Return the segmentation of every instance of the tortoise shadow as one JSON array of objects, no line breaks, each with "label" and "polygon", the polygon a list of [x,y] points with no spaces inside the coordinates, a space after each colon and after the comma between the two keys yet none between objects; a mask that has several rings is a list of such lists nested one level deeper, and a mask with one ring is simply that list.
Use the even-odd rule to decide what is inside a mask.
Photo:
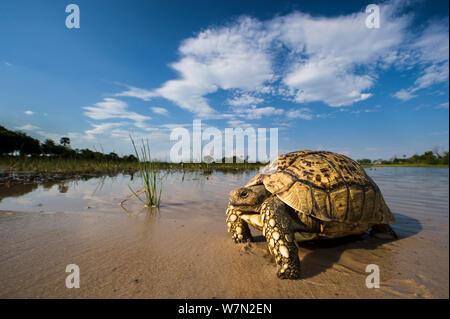
[{"label": "tortoise shadow", "polygon": [[[313,277],[325,271],[333,266],[338,261],[345,250],[352,249],[374,250],[381,245],[407,238],[419,233],[423,228],[419,220],[402,214],[394,213],[397,222],[391,225],[394,230],[398,235],[398,239],[386,240],[378,239],[371,236],[367,233],[359,236],[349,236],[335,239],[319,240],[307,242],[303,242],[298,245],[302,248],[306,248],[309,252],[304,256],[300,256],[302,268],[301,273],[301,279],[305,279]],[[265,242],[264,236],[254,236],[254,242]]]}]

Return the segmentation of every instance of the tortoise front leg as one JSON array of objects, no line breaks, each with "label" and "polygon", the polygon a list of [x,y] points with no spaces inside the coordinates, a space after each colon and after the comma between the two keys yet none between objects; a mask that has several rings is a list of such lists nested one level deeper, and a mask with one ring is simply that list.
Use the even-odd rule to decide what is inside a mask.
[{"label": "tortoise front leg", "polygon": [[289,226],[293,224],[292,218],[286,210],[285,204],[275,197],[271,197],[264,202],[262,206],[262,211],[261,218],[263,222],[263,234],[267,240],[270,253],[275,256],[278,270],[277,272],[277,276],[283,279],[297,279],[300,275],[300,262],[293,229]]},{"label": "tortoise front leg", "polygon": [[238,212],[228,207],[227,212],[227,222],[228,232],[231,232],[233,240],[237,243],[253,242],[253,238],[248,225],[245,221],[241,219]]}]

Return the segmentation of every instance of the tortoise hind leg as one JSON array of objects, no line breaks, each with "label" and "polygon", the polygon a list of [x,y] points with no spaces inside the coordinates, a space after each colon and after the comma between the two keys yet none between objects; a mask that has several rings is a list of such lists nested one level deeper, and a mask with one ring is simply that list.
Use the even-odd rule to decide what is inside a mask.
[{"label": "tortoise hind leg", "polygon": [[250,231],[248,224],[243,220],[242,220],[237,212],[231,209],[227,209],[227,220],[228,232],[232,233],[232,237],[235,242],[238,243],[253,242],[253,238]]},{"label": "tortoise hind leg", "polygon": [[261,217],[263,222],[263,234],[267,241],[270,253],[275,256],[278,270],[276,275],[280,278],[285,279],[297,279],[300,275],[300,262],[298,254],[298,249],[295,240],[294,232],[291,226],[293,223],[292,218],[286,210],[285,204],[275,197],[271,197],[264,202],[262,206],[262,213]]},{"label": "tortoise hind leg", "polygon": [[398,237],[394,230],[391,228],[389,224],[376,224],[378,225],[373,225],[370,232],[370,235],[375,237],[375,238],[387,240],[398,239]]}]

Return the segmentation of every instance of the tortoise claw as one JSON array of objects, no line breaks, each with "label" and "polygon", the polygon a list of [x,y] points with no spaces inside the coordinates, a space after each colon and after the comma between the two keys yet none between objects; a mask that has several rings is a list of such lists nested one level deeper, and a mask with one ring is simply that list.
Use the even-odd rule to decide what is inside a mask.
[{"label": "tortoise claw", "polygon": [[237,234],[236,236],[233,236],[233,239],[235,243],[243,243],[252,242],[254,241],[252,236],[250,235],[246,236],[242,236],[242,238],[239,238]]},{"label": "tortoise claw", "polygon": [[300,277],[300,270],[297,268],[289,268],[285,269],[282,273],[282,269],[278,269],[277,274],[278,278],[283,279],[289,279],[293,280],[301,278]]}]

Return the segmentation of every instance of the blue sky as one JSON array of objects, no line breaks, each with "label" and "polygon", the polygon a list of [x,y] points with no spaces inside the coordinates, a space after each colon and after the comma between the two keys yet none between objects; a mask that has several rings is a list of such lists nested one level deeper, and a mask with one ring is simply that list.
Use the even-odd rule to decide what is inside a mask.
[{"label": "blue sky", "polygon": [[[131,152],[129,135],[149,138],[155,157],[166,158],[173,143],[169,138],[172,127],[191,127],[193,119],[201,119],[204,125],[222,129],[229,127],[279,128],[279,153],[301,149],[324,149],[343,153],[355,158],[387,158],[423,152],[431,149],[448,150],[449,118],[449,89],[448,84],[449,26],[447,1],[232,1],[72,1],[80,7],[81,29],[66,29],[66,1],[6,1],[0,7],[0,125],[23,131],[41,140],[69,135],[74,148],[89,148],[126,154]],[[371,2],[380,6],[380,29],[367,29],[365,8]]]}]

